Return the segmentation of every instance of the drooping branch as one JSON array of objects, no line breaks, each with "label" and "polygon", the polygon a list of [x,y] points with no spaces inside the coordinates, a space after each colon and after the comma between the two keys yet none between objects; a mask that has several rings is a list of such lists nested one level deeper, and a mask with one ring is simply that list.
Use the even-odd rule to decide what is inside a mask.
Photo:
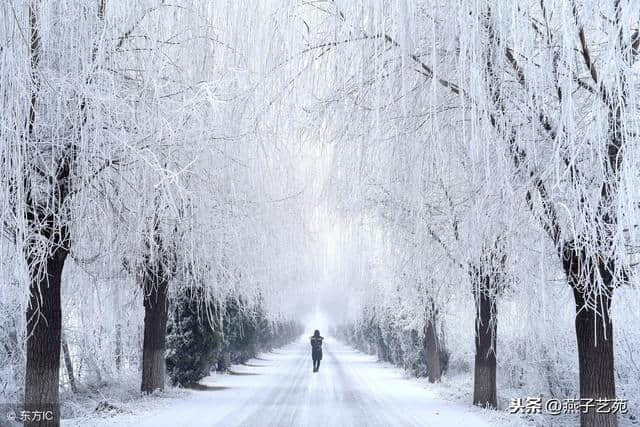
[{"label": "drooping branch", "polygon": [[580,23],[577,5],[575,1],[576,0],[572,0],[572,12],[576,25],[578,29],[578,38],[580,42],[582,58],[583,58],[585,65],[590,74],[595,85],[598,86],[599,82],[598,73],[591,55],[586,38],[584,27]]},{"label": "drooping branch", "polygon": [[[558,249],[561,250],[561,230],[557,215],[548,191],[539,171],[529,164],[527,153],[517,142],[517,129],[513,127],[506,130],[498,121],[494,115],[490,113],[490,122],[496,131],[504,137],[516,171],[525,171],[528,178],[539,195],[543,211],[541,215],[536,215],[542,226]],[[501,93],[500,84],[496,77],[495,66],[493,62],[491,52],[487,56],[487,72],[489,84],[489,91],[492,95],[492,101],[497,111],[504,115],[506,110]],[[518,83],[526,90],[527,86],[526,75],[509,47],[505,47],[505,54],[507,61],[511,66],[516,74]],[[491,11],[489,7],[487,19],[487,27],[489,38],[489,47],[497,51],[499,40],[494,31],[491,19]],[[538,118],[543,129],[547,131],[552,139],[556,139],[556,133],[545,114],[540,111]],[[526,200],[531,211],[535,214],[536,210],[531,189],[527,189]]]},{"label": "drooping branch", "polygon": [[38,71],[40,60],[40,36],[38,24],[37,12],[30,3],[29,7],[30,29],[30,52],[31,74],[31,91],[28,120],[28,137],[33,140],[34,136],[34,129],[36,118],[37,100],[40,84],[39,72]]},{"label": "drooping branch", "polygon": [[[366,31],[359,29],[364,34],[362,37],[344,41],[336,42],[330,42],[325,44],[331,47],[351,41],[367,39],[377,39],[382,38],[393,47],[398,48],[402,48],[402,45],[394,38],[386,32],[384,31],[375,35],[369,35]],[[419,67],[416,71],[423,75],[428,79],[433,79],[435,76],[434,68],[421,60],[417,54],[411,52],[406,55]],[[459,85],[449,80],[438,77],[435,81],[456,95],[461,95],[468,96]],[[341,21],[346,22],[346,17],[344,13],[340,11],[334,1],[332,1],[336,9],[337,15]],[[319,9],[326,13],[330,13],[327,10]]]},{"label": "drooping branch", "polygon": [[[434,78],[435,74],[432,67],[431,67],[422,61],[420,59],[415,53],[409,53],[408,55],[420,68],[419,72],[424,75],[428,79]],[[437,78],[436,81],[442,86],[448,89],[453,93],[457,95],[465,95],[461,88],[456,84],[448,80],[440,78]],[[384,36],[385,40],[397,48],[401,48],[401,45],[392,37],[385,33]]]}]

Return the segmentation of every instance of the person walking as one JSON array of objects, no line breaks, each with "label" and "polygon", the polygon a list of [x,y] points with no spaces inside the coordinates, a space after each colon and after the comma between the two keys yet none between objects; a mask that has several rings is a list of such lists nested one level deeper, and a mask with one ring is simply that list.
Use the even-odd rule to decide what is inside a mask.
[{"label": "person walking", "polygon": [[323,338],[320,334],[319,330],[315,330],[314,334],[311,338],[310,343],[311,341],[312,354],[313,368],[313,372],[319,372],[320,362],[322,359],[322,346]]}]

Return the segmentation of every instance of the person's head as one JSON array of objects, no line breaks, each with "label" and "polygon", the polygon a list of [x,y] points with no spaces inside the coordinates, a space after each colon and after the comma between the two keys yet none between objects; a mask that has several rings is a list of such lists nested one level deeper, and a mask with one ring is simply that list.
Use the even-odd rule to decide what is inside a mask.
[{"label": "person's head", "polygon": [[314,335],[315,336],[317,337],[320,336],[320,332],[319,330],[315,330]]}]

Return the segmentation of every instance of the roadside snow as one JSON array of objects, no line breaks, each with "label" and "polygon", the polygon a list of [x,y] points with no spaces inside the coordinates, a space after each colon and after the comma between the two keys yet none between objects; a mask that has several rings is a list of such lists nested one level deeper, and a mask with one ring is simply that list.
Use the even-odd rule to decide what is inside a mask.
[{"label": "roadside snow", "polygon": [[278,426],[444,426],[485,427],[496,426],[532,426],[531,421],[499,411],[486,411],[471,405],[445,400],[429,385],[420,380],[406,377],[400,369],[376,362],[375,357],[362,354],[330,338],[325,339],[324,357],[319,373],[313,374],[307,340],[304,338],[297,342],[233,368],[231,374],[213,374],[201,381],[204,390],[186,390],[175,397],[152,397],[139,400],[137,409],[132,413],[122,413],[63,420],[62,426],[115,426],[147,427],[170,426],[174,427],[211,426],[229,427]]}]

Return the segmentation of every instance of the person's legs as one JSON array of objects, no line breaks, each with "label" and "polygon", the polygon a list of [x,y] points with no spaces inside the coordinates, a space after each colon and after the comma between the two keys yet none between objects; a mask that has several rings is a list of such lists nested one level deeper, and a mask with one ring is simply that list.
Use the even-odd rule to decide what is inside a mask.
[{"label": "person's legs", "polygon": [[317,359],[316,371],[320,371],[319,370],[321,359],[319,359],[321,358]]}]

